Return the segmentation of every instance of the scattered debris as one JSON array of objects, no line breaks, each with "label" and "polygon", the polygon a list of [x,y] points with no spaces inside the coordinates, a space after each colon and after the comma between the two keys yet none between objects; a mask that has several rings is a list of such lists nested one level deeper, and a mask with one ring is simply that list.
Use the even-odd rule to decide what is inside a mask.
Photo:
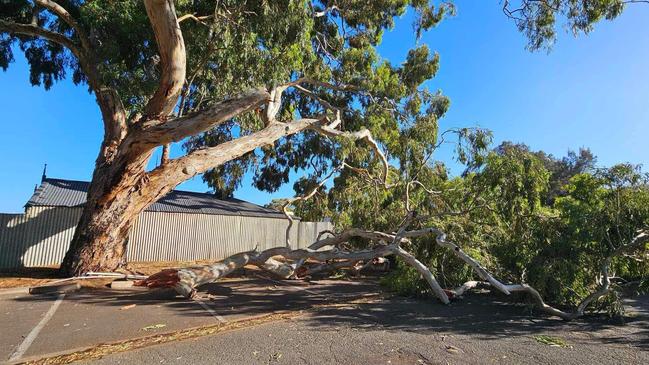
[{"label": "scattered debris", "polygon": [[112,281],[110,285],[111,289],[129,289],[133,287],[134,286],[134,282],[130,280],[114,280],[116,281]]},{"label": "scattered debris", "polygon": [[560,338],[547,335],[538,335],[533,337],[537,342],[545,344],[550,346],[557,347],[563,347],[561,348],[571,347],[566,341]]},{"label": "scattered debris", "polygon": [[127,310],[133,308],[137,306],[137,304],[129,304],[131,305],[126,305],[121,307],[120,310]]},{"label": "scattered debris", "polygon": [[446,351],[453,354],[457,354],[460,353],[460,349],[454,346],[450,345],[446,345]]},{"label": "scattered debris", "polygon": [[77,282],[73,283],[69,283],[57,285],[48,285],[32,287],[28,290],[30,294],[55,294],[66,293],[76,291],[80,289],[81,285]]},{"label": "scattered debris", "polygon": [[279,352],[275,352],[274,354],[269,355],[268,362],[268,363],[273,362],[277,362],[282,356],[283,355]]},{"label": "scattered debris", "polygon": [[162,323],[157,324],[151,325],[142,328],[141,330],[146,331],[148,331],[162,328],[166,327],[166,324]]}]

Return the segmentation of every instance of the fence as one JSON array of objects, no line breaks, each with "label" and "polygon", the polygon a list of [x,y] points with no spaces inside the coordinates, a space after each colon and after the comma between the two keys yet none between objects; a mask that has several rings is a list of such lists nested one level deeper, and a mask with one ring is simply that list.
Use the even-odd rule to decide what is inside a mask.
[{"label": "fence", "polygon": [[[127,260],[132,262],[143,261],[187,261],[203,259],[221,259],[238,252],[256,249],[260,250],[285,245],[286,231],[288,221],[284,219],[240,216],[157,212],[143,212],[136,221],[130,232],[127,250]],[[68,248],[81,213],[81,208],[49,207],[30,207],[25,214],[0,214],[0,269],[10,269],[23,267],[50,266],[60,264]],[[332,230],[332,225],[328,222],[301,222],[296,221],[290,231],[291,247],[296,248],[304,248],[316,240],[319,233],[325,230]]]}]

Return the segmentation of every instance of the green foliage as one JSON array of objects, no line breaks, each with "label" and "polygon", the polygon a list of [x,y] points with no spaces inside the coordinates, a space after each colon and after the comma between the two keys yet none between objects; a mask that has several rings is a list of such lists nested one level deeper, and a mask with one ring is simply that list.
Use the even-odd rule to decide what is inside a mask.
[{"label": "green foliage", "polygon": [[[647,206],[649,187],[646,176],[636,167],[629,165],[617,165],[607,169],[601,169],[588,173],[582,173],[572,176],[564,187],[566,196],[558,197],[551,205],[543,205],[536,212],[521,210],[514,216],[509,214],[511,210],[500,210],[492,217],[495,223],[502,222],[496,236],[497,242],[491,251],[504,274],[513,280],[523,278],[540,291],[543,296],[552,302],[565,305],[575,305],[597,287],[596,279],[600,273],[602,263],[614,249],[630,242],[638,230],[649,226],[649,210]],[[617,276],[631,281],[647,276],[649,267],[646,260],[636,261],[623,256],[613,259],[611,271]],[[497,209],[502,202],[512,207],[523,206],[519,200],[530,201],[530,193],[522,190],[510,195],[497,196],[492,205]],[[617,311],[619,306],[614,294],[603,300],[608,310]],[[510,171],[502,176],[505,180],[516,181],[517,174]],[[543,184],[547,178],[537,178]]]},{"label": "green foliage", "polygon": [[551,346],[556,347],[569,347],[569,345],[564,339],[557,337],[546,335],[537,335],[533,337],[537,342]]},{"label": "green foliage", "polygon": [[428,284],[414,268],[399,261],[399,263],[397,267],[381,279],[381,284],[383,285],[389,290],[399,295],[417,297],[426,297],[431,295],[431,290]]},{"label": "green foliage", "polygon": [[[181,25],[187,56],[187,80],[176,112],[183,115],[202,109],[217,101],[252,87],[268,87],[304,76],[338,85],[351,85],[356,92],[344,92],[311,85],[307,86],[317,95],[345,111],[345,130],[353,131],[367,127],[387,149],[390,157],[402,153],[401,144],[412,136],[424,151],[434,141],[436,122],[448,107],[448,100],[438,93],[429,92],[421,85],[434,76],[439,66],[439,56],[423,45],[408,51],[406,64],[394,65],[379,57],[376,47],[380,44],[383,32],[392,28],[396,18],[409,11],[416,14],[414,25],[417,35],[433,27],[454,11],[453,5],[419,0],[344,1],[328,2],[299,0],[207,1],[175,0],[174,4],[178,15],[193,14],[204,20],[186,18]],[[100,78],[105,84],[116,89],[130,115],[142,112],[147,100],[157,87],[160,75],[157,47],[142,0],[119,1],[105,0],[92,1],[66,0],[59,3],[69,11],[89,38]],[[289,181],[289,172],[310,171],[305,180],[314,181],[348,155],[361,166],[376,163],[368,152],[340,141],[324,138],[314,133],[305,133],[279,140],[273,145],[244,155],[204,174],[203,178],[219,197],[229,197],[241,184],[244,174],[254,172],[254,185],[261,190],[274,191]],[[30,83],[48,88],[70,74],[76,83],[86,83],[86,77],[69,50],[38,38],[1,33],[0,38],[0,67],[6,69],[13,60],[13,51],[23,51],[30,65]],[[34,23],[43,28],[62,34],[79,44],[80,35],[60,18],[26,0],[0,2],[0,21],[25,24]],[[184,141],[184,148],[189,151],[216,145],[259,130],[264,124],[256,113],[248,113],[203,134]],[[308,96],[290,89],[285,96],[278,118],[285,120],[322,114],[322,106]]]},{"label": "green foliage", "polygon": [[[192,24],[189,32],[183,29],[195,41],[189,42],[196,48],[195,59],[205,58],[214,71],[198,74],[188,95],[187,112],[201,104],[195,101],[205,98],[218,99],[250,86],[278,84],[303,76],[341,85],[354,85],[360,92],[344,92],[308,85],[316,94],[343,110],[344,128],[352,132],[366,127],[387,149],[388,155],[397,157],[401,153],[404,140],[424,147],[434,142],[436,121],[446,110],[449,101],[440,94],[430,92],[421,85],[435,75],[440,59],[425,46],[412,48],[404,65],[396,66],[381,58],[376,51],[384,31],[393,27],[395,18],[408,10],[420,14],[415,25],[421,31],[431,28],[452,11],[452,7],[445,5],[438,7],[425,1],[386,0],[382,1],[337,1],[334,9],[320,2],[298,1],[256,2],[218,2],[215,9],[224,13],[233,9],[241,15],[234,24],[230,22],[219,23],[210,45],[203,45],[201,39],[209,39],[210,33],[204,26]],[[252,170],[254,184],[258,189],[273,192],[289,181],[290,172],[310,172],[294,186],[299,191],[311,186],[329,170],[344,158],[362,167],[370,167],[376,163],[365,145],[359,146],[308,132],[282,139],[273,145],[241,157],[207,173],[202,178],[221,196],[230,196],[240,184],[245,173]],[[238,128],[218,128],[188,141],[184,146],[189,150],[211,146],[259,129],[262,123],[254,115],[236,121]],[[285,120],[322,113],[321,106],[311,98],[293,91],[288,91],[280,116]],[[210,54],[204,51],[210,47],[217,50]],[[416,128],[418,140],[411,142]],[[192,61],[192,50],[188,48],[189,60]],[[322,12],[323,16],[313,17],[314,13]]]},{"label": "green foliage", "polygon": [[[240,157],[206,173],[203,178],[219,197],[230,197],[251,170],[255,187],[272,192],[289,181],[291,171],[305,173],[293,186],[298,195],[313,189],[319,179],[344,161],[357,171],[346,169],[336,176],[332,187],[322,189],[314,198],[290,208],[307,221],[330,216],[337,226],[396,231],[406,213],[406,191],[419,218],[409,228],[438,227],[487,268],[505,280],[530,282],[551,302],[564,305],[574,304],[595,287],[599,265],[613,249],[627,242],[638,229],[649,226],[649,190],[646,175],[633,165],[619,165],[606,169],[595,169],[595,157],[586,149],[559,159],[545,153],[530,151],[527,146],[506,143],[490,152],[491,134],[484,129],[464,128],[440,133],[438,123],[451,104],[441,92],[427,89],[425,83],[437,74],[440,56],[415,40],[456,11],[451,3],[425,0],[329,1],[283,0],[207,0],[203,1],[175,0],[177,15],[194,14],[208,20],[185,19],[181,25],[187,53],[187,80],[176,113],[182,115],[203,109],[215,102],[251,87],[271,87],[303,76],[341,86],[342,90],[307,85],[318,97],[343,110],[343,131],[370,130],[393,166],[387,173],[388,190],[378,180],[382,173],[382,163],[364,141],[352,142],[308,132],[291,136]],[[131,116],[139,114],[159,83],[157,44],[141,0],[59,0],[89,37],[101,80],[116,90]],[[504,2],[505,10],[528,37],[531,50],[546,47],[553,42],[558,21],[563,18],[574,33],[588,32],[598,20],[616,18],[625,8],[624,0],[521,0]],[[0,34],[0,67],[6,71],[17,50],[24,53],[30,65],[30,83],[48,88],[68,75],[79,85],[87,81],[76,58],[65,48],[35,37],[14,35],[4,32]],[[67,37],[79,44],[80,38],[68,24],[27,0],[0,1],[0,27],[7,23],[34,24]],[[426,237],[414,240],[408,249],[434,270],[443,285],[451,288],[474,276],[467,267]],[[259,114],[250,112],[183,142],[187,151],[213,146],[255,132],[264,126]],[[377,50],[383,35],[405,11],[414,12],[413,48],[405,55],[405,63],[396,65],[381,57]],[[322,105],[307,95],[289,89],[277,118],[285,120],[322,114]],[[428,290],[413,270],[402,264],[384,282],[398,292],[422,295]],[[625,279],[644,280],[649,272],[647,262],[620,257],[613,260],[612,272]],[[444,164],[433,161],[437,147],[454,142],[457,160],[467,168],[461,177],[451,178]],[[616,298],[613,294],[601,302],[607,309],[615,308]],[[408,185],[414,179],[421,185]]]},{"label": "green foliage", "polygon": [[[461,177],[449,178],[443,165],[435,162],[411,164],[407,161],[391,171],[390,182],[397,186],[388,190],[370,183],[361,175],[345,171],[337,177],[332,187],[312,200],[296,204],[298,215],[308,214],[311,219],[329,215],[339,228],[358,227],[388,231],[396,230],[405,214],[404,183],[414,176],[429,189],[438,192],[433,194],[414,188],[410,191],[411,205],[423,219],[414,223],[411,229],[434,226],[442,229],[471,256],[481,262],[487,269],[506,282],[525,282],[535,287],[548,302],[560,306],[574,306],[596,289],[602,263],[612,250],[629,242],[639,229],[649,227],[649,178],[636,166],[624,164],[606,168],[595,168],[593,155],[586,149],[559,159],[542,152],[530,151],[527,146],[506,143],[486,154],[481,144],[468,149],[469,153],[485,155],[483,163]],[[453,288],[468,280],[478,279],[466,265],[446,250],[438,247],[431,236],[415,239],[406,248],[430,268],[444,287]],[[415,270],[400,263],[381,283],[399,294],[414,296],[431,295],[428,286]],[[625,280],[646,282],[649,275],[649,262],[622,256],[614,259],[611,268],[611,275]],[[617,291],[613,292],[591,307],[617,315],[622,309]]]},{"label": "green foliage", "polygon": [[503,9],[506,15],[513,19],[520,31],[526,35],[529,41],[528,48],[534,50],[551,47],[556,39],[556,28],[564,26],[576,35],[580,33],[589,33],[596,23],[604,19],[609,20],[615,19],[623,12],[628,5],[644,3],[640,1],[614,0],[508,0],[504,2]]}]

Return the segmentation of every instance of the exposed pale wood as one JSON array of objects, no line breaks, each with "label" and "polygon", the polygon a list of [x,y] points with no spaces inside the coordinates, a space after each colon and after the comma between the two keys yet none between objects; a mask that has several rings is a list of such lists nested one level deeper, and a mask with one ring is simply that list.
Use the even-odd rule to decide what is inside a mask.
[{"label": "exposed pale wood", "polygon": [[[150,287],[173,286],[181,295],[192,296],[196,287],[207,283],[214,282],[227,275],[237,268],[250,264],[256,265],[277,275],[286,278],[294,276],[296,266],[274,260],[273,257],[280,256],[287,260],[296,261],[313,260],[323,263],[341,260],[348,262],[370,261],[376,258],[391,255],[396,255],[400,257],[409,265],[415,268],[429,284],[433,292],[442,303],[449,304],[449,298],[429,269],[397,243],[378,245],[370,249],[351,251],[346,251],[335,248],[323,251],[310,248],[294,250],[288,247],[276,247],[260,252],[248,252],[236,254],[216,264],[177,269],[165,270],[150,277],[138,284]],[[357,237],[369,239],[390,237],[393,242],[395,235],[383,234],[359,230],[348,230],[345,234],[346,238]]]},{"label": "exposed pale wood", "polygon": [[145,121],[134,130],[127,143],[131,149],[145,149],[180,141],[187,137],[199,134],[245,112],[252,110],[261,106],[269,99],[269,93],[263,89],[253,89],[216,103],[209,108],[164,122],[157,119]]},{"label": "exposed pale wood", "polygon": [[169,159],[170,148],[170,144],[165,144],[162,149],[160,164],[161,165],[163,165],[167,163]]},{"label": "exposed pale wood", "polygon": [[273,122],[260,131],[208,148],[197,150],[183,157],[169,161],[165,166],[161,166],[151,171],[148,175],[149,183],[146,188],[163,192],[157,196],[161,197],[178,184],[196,175],[204,172],[211,168],[222,165],[226,162],[239,157],[262,146],[272,144],[280,138],[298,133],[315,125],[324,123],[327,118],[307,118],[287,123]]},{"label": "exposed pale wood", "polygon": [[144,3],[156,40],[160,57],[160,78],[158,88],[147,104],[145,111],[146,119],[165,118],[173,111],[185,81],[186,69],[186,55],[183,37],[177,18],[173,0],[145,0]]}]

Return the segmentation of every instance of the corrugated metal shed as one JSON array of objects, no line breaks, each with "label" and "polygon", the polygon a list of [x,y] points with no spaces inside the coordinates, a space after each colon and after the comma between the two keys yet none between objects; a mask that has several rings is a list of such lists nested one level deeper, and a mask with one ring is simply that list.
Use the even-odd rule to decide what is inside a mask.
[{"label": "corrugated metal shed", "polygon": [[[281,212],[237,199],[230,199],[224,200],[215,198],[213,194],[174,190],[157,202],[148,207],[145,211],[152,212],[184,213],[195,214],[226,215],[235,215],[252,217],[285,218]],[[41,184],[27,203],[26,207],[44,206],[57,207],[80,207],[86,202],[87,191],[89,186],[89,182],[47,178]]]},{"label": "corrugated metal shed", "polygon": [[[130,231],[126,257],[128,261],[188,261],[202,259],[218,260],[238,252],[282,246],[286,244],[285,235],[289,222],[282,213],[240,200],[220,200],[209,194],[174,191],[139,215]],[[0,269],[10,269],[22,267],[56,265],[61,262],[73,236],[86,199],[87,182],[56,179],[45,179],[26,205],[26,214],[0,214]],[[306,248],[317,239],[319,232],[333,229],[331,222],[309,222],[297,221],[290,230],[291,248]]]}]

